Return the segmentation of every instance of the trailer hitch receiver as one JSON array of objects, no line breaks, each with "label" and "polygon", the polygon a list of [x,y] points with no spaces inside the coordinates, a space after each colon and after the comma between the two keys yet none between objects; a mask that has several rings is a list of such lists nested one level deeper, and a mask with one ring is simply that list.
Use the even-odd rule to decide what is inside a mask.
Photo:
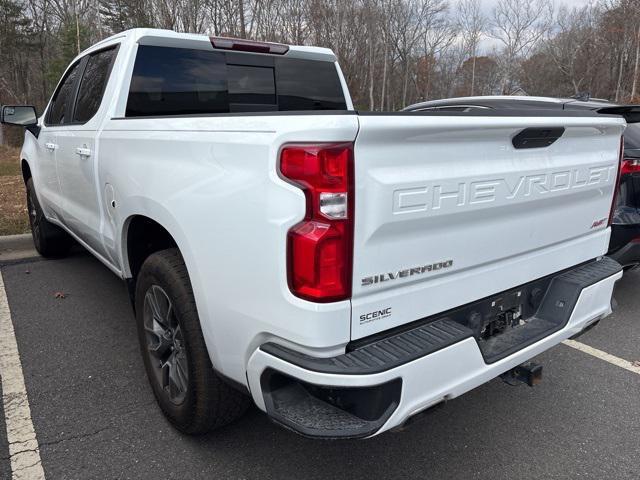
[{"label": "trailer hitch receiver", "polygon": [[500,375],[501,379],[510,385],[517,385],[521,383],[524,383],[532,387],[542,382],[542,366],[533,362],[526,362]]}]

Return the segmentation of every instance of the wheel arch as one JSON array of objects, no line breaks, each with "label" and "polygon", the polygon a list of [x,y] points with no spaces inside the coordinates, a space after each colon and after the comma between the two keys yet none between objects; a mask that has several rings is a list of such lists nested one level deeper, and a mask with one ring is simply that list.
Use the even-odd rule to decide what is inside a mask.
[{"label": "wheel arch", "polygon": [[175,237],[163,224],[148,216],[143,214],[133,214],[127,218],[124,224],[123,231],[122,246],[123,250],[122,255],[124,266],[124,272],[125,277],[133,279],[134,281],[144,261],[152,254],[158,251],[169,248],[177,248],[182,252]]},{"label": "wheel arch", "polygon": [[[137,275],[144,261],[149,255],[166,248],[177,248],[183,259],[195,297],[198,302],[199,316],[208,311],[207,298],[202,292],[198,265],[188,237],[182,229],[182,225],[176,221],[175,217],[164,206],[146,198],[134,202],[138,209],[131,209],[123,216],[124,220],[120,229],[120,251],[122,267],[122,275],[126,283],[132,305],[135,312],[135,295]],[[209,322],[203,321],[201,326],[210,351],[216,351],[213,347],[213,334]]]},{"label": "wheel arch", "polygon": [[191,247],[190,237],[184,229],[185,223],[178,221],[180,214],[161,202],[147,196],[133,195],[122,195],[119,199],[117,220],[114,226],[116,233],[113,254],[118,257],[122,278],[131,285],[135,285],[136,276],[144,260],[154,252],[167,248],[177,248],[183,257],[190,279],[194,282],[198,276],[197,267]]}]

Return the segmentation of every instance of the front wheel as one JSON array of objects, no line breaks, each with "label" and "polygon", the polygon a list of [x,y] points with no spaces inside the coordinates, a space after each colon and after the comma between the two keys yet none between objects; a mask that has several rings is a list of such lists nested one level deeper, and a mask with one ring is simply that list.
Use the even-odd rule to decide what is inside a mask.
[{"label": "front wheel", "polygon": [[189,277],[181,254],[174,248],[155,253],[148,257],[142,266],[137,278],[135,299],[138,336],[147,374],[157,401],[166,417],[181,431],[191,434],[201,434],[229,423],[241,416],[249,404],[249,398],[226,384],[214,371],[204,340]]},{"label": "front wheel", "polygon": [[32,178],[30,178],[26,184],[28,214],[34,246],[39,254],[45,257],[60,257],[66,255],[73,244],[73,240],[68,233],[58,226],[48,221],[43,212],[38,200]]}]

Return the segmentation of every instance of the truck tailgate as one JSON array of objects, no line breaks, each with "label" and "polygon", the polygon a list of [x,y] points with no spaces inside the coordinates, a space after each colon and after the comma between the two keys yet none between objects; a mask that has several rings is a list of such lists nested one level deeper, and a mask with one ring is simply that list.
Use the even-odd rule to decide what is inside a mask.
[{"label": "truck tailgate", "polygon": [[[624,120],[610,117],[568,117],[436,116],[406,115],[361,115],[359,132],[355,144],[355,183],[356,187],[352,313],[352,339],[361,338],[463,305],[603,255],[607,250],[609,238],[608,219],[615,187]],[[533,148],[514,148],[513,138],[525,129],[539,130],[560,127],[565,129],[560,137],[548,146]]]}]

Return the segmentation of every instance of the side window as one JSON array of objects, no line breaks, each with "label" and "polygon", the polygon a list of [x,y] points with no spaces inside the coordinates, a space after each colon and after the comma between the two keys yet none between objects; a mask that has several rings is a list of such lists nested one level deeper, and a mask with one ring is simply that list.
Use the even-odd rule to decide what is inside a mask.
[{"label": "side window", "polygon": [[438,111],[447,112],[468,112],[473,110],[473,107],[465,106],[445,106],[443,107],[438,107],[437,109]]},{"label": "side window", "polygon": [[79,69],[80,61],[78,61],[69,71],[56,92],[53,97],[47,118],[47,125],[60,125],[65,123],[69,123],[69,119],[64,117],[69,110],[69,102],[72,101],[74,90],[75,82],[79,73]]},{"label": "side window", "polygon": [[465,113],[474,112],[485,110],[489,110],[491,108],[483,106],[463,105],[453,105],[451,106],[442,106],[428,107],[416,109],[411,111],[430,111],[453,112],[461,112]]},{"label": "side window", "polygon": [[116,47],[89,55],[78,92],[73,121],[76,122],[84,123],[91,119],[96,113],[101,103],[105,88],[108,80],[112,65],[116,55]]},{"label": "side window", "polygon": [[138,50],[127,103],[126,116],[153,116],[228,112],[227,79],[225,57],[224,53],[201,50],[183,49],[140,45]]}]

